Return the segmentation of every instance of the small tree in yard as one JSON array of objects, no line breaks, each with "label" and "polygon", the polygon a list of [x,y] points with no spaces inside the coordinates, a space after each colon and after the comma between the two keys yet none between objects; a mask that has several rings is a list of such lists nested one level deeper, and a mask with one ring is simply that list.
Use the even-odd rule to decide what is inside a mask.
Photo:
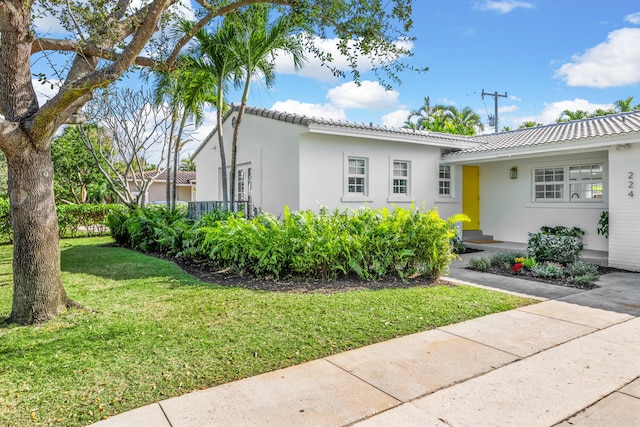
[{"label": "small tree in yard", "polygon": [[[136,91],[128,89],[111,92],[99,91],[91,102],[86,105],[85,112],[92,122],[99,123],[104,131],[103,138],[108,139],[111,144],[93,144],[89,135],[81,125],[78,128],[86,149],[90,153],[112,190],[123,203],[129,206],[142,206],[146,203],[145,195],[149,186],[162,171],[162,160],[169,155],[167,147],[171,137],[169,130],[172,126],[172,113],[170,109],[153,103],[153,95],[145,90]],[[151,164],[149,159],[152,154],[159,160],[157,164]]]},{"label": "small tree in yard", "polygon": [[[61,281],[60,256],[53,184],[53,168],[50,151],[53,137],[62,124],[75,122],[76,113],[90,100],[96,90],[110,86],[134,65],[170,70],[183,49],[199,30],[216,23],[216,19],[251,4],[270,3],[281,6],[280,13],[288,14],[310,33],[324,37],[331,33],[341,40],[337,48],[350,59],[354,79],[359,77],[357,67],[359,58],[375,55],[395,59],[412,54],[398,41],[408,39],[407,34],[412,25],[411,12],[412,0],[197,0],[194,14],[199,20],[190,32],[165,43],[154,43],[153,37],[161,26],[171,22],[177,0],[106,1],[62,0],[5,0],[0,2],[0,114],[0,149],[5,153],[8,163],[9,192],[14,240],[13,270],[14,274],[13,300],[9,323],[28,324],[47,321],[74,303],[67,295]],[[68,67],[49,67],[42,78],[61,81],[56,94],[42,105],[38,101],[32,79],[32,56],[64,51],[72,55]],[[404,67],[396,61],[385,61],[377,67],[393,79]],[[45,34],[52,27],[40,28],[35,17],[42,16],[59,21],[61,31]],[[144,50],[149,56],[140,56]]]}]

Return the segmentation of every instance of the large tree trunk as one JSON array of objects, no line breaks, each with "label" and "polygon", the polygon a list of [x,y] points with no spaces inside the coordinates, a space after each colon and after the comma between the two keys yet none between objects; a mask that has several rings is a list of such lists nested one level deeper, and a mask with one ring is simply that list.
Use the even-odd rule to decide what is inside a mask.
[{"label": "large tree trunk", "polygon": [[26,325],[50,320],[64,309],[74,304],[68,298],[61,281],[58,224],[55,206],[53,186],[53,165],[49,151],[39,152],[29,147],[16,156],[8,156],[9,191],[14,242],[13,270],[14,274],[14,293],[12,311],[7,322]]}]

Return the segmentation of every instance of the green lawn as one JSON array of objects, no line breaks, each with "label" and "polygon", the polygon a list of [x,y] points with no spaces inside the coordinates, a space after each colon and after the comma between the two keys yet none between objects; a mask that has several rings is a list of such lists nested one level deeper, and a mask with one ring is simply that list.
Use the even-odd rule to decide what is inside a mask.
[{"label": "green lawn", "polygon": [[[82,425],[162,399],[273,370],[384,340],[529,304],[531,300],[466,286],[354,291],[329,294],[325,293],[295,294],[263,292],[221,287],[201,282],[183,272],[172,263],[108,245],[110,238],[62,240],[62,272],[67,294],[91,310],[70,310],[50,323],[34,327],[0,326],[0,426],[46,425]],[[0,251],[0,318],[6,318],[10,314],[12,287],[11,260],[12,246],[1,246]]]}]

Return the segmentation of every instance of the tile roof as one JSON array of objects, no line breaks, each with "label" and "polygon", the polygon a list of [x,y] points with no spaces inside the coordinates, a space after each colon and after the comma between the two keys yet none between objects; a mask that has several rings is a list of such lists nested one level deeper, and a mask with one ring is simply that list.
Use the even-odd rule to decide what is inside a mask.
[{"label": "tile roof", "polygon": [[[415,141],[416,138],[426,141],[441,143],[444,146],[448,146],[448,143],[456,145],[465,144],[465,146],[472,142],[471,138],[460,135],[414,130],[403,128],[382,126],[371,123],[368,124],[329,119],[318,117],[278,111],[262,108],[246,106],[245,114],[276,120],[308,127],[314,125],[326,128],[332,128],[345,131],[347,133],[356,130],[378,133],[381,135],[391,135],[410,138]],[[213,136],[217,131],[217,125],[195,151],[192,156],[195,156]],[[240,105],[236,104],[232,104],[232,106],[223,119],[223,122],[227,120],[231,114],[238,111]]]},{"label": "tile roof", "polygon": [[[196,179],[196,171],[177,171],[176,182],[177,184],[181,184],[185,185],[190,184]],[[164,170],[155,177],[154,181],[166,181],[167,170]],[[152,176],[156,174],[156,170],[152,171],[148,171],[144,172],[144,175],[147,176],[151,175]]]},{"label": "tile roof", "polygon": [[[354,131],[362,131],[378,133],[382,136],[386,135],[403,137],[441,143],[446,147],[448,142],[455,151],[446,154],[444,158],[463,158],[468,155],[531,147],[543,146],[571,141],[588,140],[593,138],[634,133],[640,133],[640,111],[631,112],[553,124],[504,132],[479,135],[471,137],[466,136],[383,126],[328,119],[247,106],[244,113],[252,115],[309,127],[315,125],[321,128],[342,130],[346,133]],[[215,133],[218,128],[214,129],[193,154],[198,152]],[[234,104],[223,120],[227,120],[231,114],[239,109],[239,104]]]},{"label": "tile roof", "polygon": [[478,143],[476,146],[452,153],[446,156],[456,157],[468,154],[537,146],[571,141],[584,140],[606,136],[620,135],[640,132],[640,111],[603,116],[587,119],[565,122],[492,134],[479,135],[472,138],[473,141]]},{"label": "tile roof", "polygon": [[[434,132],[414,130],[405,128],[391,127],[369,124],[327,119],[320,117],[301,115],[254,107],[246,107],[245,113],[281,121],[308,126],[312,124],[330,126],[347,129],[357,129],[371,131],[376,131],[384,133],[411,136],[421,136],[426,138],[462,142],[466,143],[470,142],[470,138],[460,135],[449,134]],[[234,104],[232,111],[237,111],[237,105]]]}]

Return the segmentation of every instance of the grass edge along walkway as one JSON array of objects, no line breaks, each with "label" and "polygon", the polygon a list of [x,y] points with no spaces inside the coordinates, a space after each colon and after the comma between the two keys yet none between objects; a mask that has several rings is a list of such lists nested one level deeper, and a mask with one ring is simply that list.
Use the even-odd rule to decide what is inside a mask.
[{"label": "grass edge along walkway", "polygon": [[[61,241],[63,279],[68,295],[91,310],[70,310],[47,324],[30,327],[1,326],[0,334],[0,424],[9,426],[40,425],[80,426],[170,397],[236,380],[401,336],[514,308],[536,302],[525,298],[468,286],[427,286],[404,289],[364,290],[330,293],[286,293],[227,288],[201,282],[181,270],[173,263],[109,245],[113,240],[104,237],[66,240]],[[6,318],[10,312],[12,287],[10,245],[0,248],[0,316]]]}]

